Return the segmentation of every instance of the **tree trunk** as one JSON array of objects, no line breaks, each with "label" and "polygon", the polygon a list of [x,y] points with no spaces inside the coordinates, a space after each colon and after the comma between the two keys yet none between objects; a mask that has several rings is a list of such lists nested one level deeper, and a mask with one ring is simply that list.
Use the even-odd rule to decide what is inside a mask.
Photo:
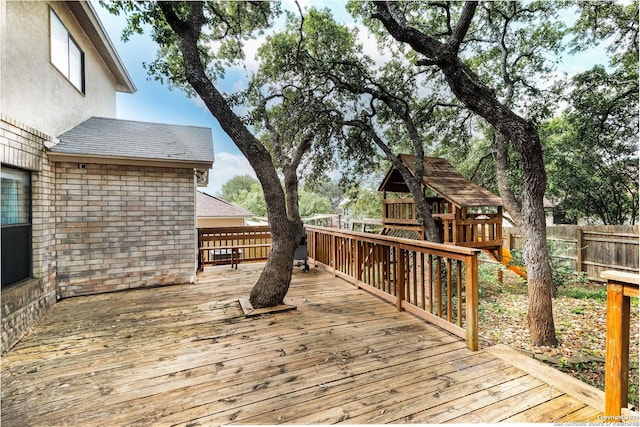
[{"label": "tree trunk", "polygon": [[[284,298],[288,291],[293,269],[293,259],[295,250],[300,242],[302,230],[302,221],[299,216],[298,201],[298,182],[296,169],[297,161],[292,165],[285,165],[284,172],[287,206],[285,218],[280,217],[281,212],[273,213],[269,216],[269,222],[280,224],[280,227],[271,227],[272,246],[270,255],[260,276],[250,293],[250,302],[254,308],[270,307],[282,304]],[[263,192],[267,201],[275,195],[276,189],[269,189]]]},{"label": "tree trunk", "polygon": [[542,149],[536,130],[531,127],[530,139],[519,148],[523,164],[524,178],[524,186],[522,211],[523,215],[524,247],[523,253],[525,264],[527,268],[527,282],[529,298],[528,323],[533,346],[557,346],[552,307],[553,287],[552,274],[548,252],[546,228],[546,221],[543,204],[543,199],[546,186],[546,174],[543,161]]},{"label": "tree trunk", "polygon": [[408,44],[425,58],[417,61],[417,65],[437,66],[442,72],[451,90],[457,99],[464,103],[466,107],[483,118],[510,141],[521,157],[523,164],[524,181],[523,200],[523,229],[525,237],[524,258],[527,269],[530,300],[529,325],[533,346],[546,345],[553,346],[557,344],[553,323],[552,300],[552,277],[548,257],[543,199],[546,185],[546,177],[540,140],[535,126],[515,113],[497,99],[494,91],[480,80],[477,74],[460,59],[458,49],[473,20],[477,3],[472,1],[465,2],[463,11],[447,43],[443,43],[408,24],[395,2],[375,1],[377,13],[373,16],[380,20],[390,34],[397,40]]},{"label": "tree trunk", "polygon": [[507,175],[509,167],[508,154],[508,149],[507,144],[503,135],[496,133],[495,138],[496,160],[496,171],[498,186],[498,190],[501,197],[505,208],[510,215],[516,228],[521,231],[523,221],[522,220],[522,212],[521,205],[516,198],[509,184],[509,180]]},{"label": "tree trunk", "polygon": [[250,302],[254,308],[273,307],[281,304],[288,291],[291,279],[293,268],[293,258],[294,252],[299,242],[294,241],[288,236],[274,236],[272,233],[272,246],[270,255],[260,276],[250,293]]},{"label": "tree trunk", "polygon": [[250,301],[255,308],[271,307],[281,304],[289,288],[293,266],[293,257],[295,249],[299,243],[299,233],[295,225],[290,222],[287,215],[286,200],[277,172],[270,154],[232,110],[224,97],[206,75],[206,67],[202,62],[198,44],[203,26],[206,21],[202,2],[187,2],[189,12],[185,20],[178,15],[173,8],[178,3],[168,2],[159,2],[159,7],[178,39],[184,62],[185,78],[220,124],[221,128],[225,131],[248,160],[260,181],[266,201],[267,214],[271,230],[272,250],[262,273],[251,292]]}]

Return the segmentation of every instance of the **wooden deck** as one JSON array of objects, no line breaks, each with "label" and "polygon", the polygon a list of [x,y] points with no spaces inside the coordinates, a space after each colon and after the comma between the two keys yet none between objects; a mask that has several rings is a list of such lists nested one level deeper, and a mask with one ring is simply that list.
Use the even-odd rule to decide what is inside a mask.
[{"label": "wooden deck", "polygon": [[[196,285],[184,285],[75,298],[63,301],[26,337],[2,359],[2,426],[59,425],[71,426],[271,424],[396,423],[597,422],[605,400],[586,385],[583,390],[561,373],[550,373],[533,359],[520,360],[521,370],[502,360],[512,358],[513,353],[502,347],[473,352],[459,339],[333,276],[316,268],[306,273],[296,267],[288,298],[297,305],[297,310],[245,319],[237,299],[247,295],[262,265],[240,265],[237,271],[225,266],[206,269]],[[551,385],[536,377],[554,379]],[[594,404],[589,406],[571,395]]]}]

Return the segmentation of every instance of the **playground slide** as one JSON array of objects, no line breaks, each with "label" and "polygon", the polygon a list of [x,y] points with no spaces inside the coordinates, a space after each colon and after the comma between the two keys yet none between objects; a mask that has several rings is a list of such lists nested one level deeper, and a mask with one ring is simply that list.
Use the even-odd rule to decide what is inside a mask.
[{"label": "playground slide", "polygon": [[527,274],[524,266],[511,265],[512,256],[508,249],[502,247],[501,259],[497,259],[494,254],[487,250],[483,250],[492,258],[506,266],[507,268],[526,280],[527,278]]}]

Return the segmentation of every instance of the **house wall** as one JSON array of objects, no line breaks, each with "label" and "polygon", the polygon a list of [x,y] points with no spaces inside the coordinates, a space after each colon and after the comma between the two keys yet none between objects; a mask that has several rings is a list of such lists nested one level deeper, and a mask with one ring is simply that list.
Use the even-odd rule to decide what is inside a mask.
[{"label": "house wall", "polygon": [[68,163],[56,163],[56,230],[58,263],[57,278],[60,297],[66,297],[150,286],[190,282],[195,274],[196,246],[195,213],[195,191],[193,170],[151,167]]},{"label": "house wall", "polygon": [[[3,164],[31,171],[32,203],[32,277],[2,289],[1,294],[2,352],[6,351],[16,344],[39,319],[56,303],[56,284],[55,275],[56,271],[55,240],[55,206],[53,188],[54,173],[44,151],[44,142],[51,138],[47,135],[14,120],[4,115],[0,115],[0,157]],[[2,250],[11,250],[3,247]]]},{"label": "house wall", "polygon": [[200,228],[228,227],[238,227],[245,226],[246,224],[245,218],[197,218],[197,227]]},{"label": "house wall", "polygon": [[[0,103],[4,112],[10,112],[12,118],[33,127],[54,137],[92,116],[115,117],[116,111],[116,94],[117,82],[82,29],[64,2],[34,1],[10,1],[0,0],[1,53],[0,70]],[[85,95],[77,89],[50,63],[49,16],[50,7],[54,10],[85,55]]]}]

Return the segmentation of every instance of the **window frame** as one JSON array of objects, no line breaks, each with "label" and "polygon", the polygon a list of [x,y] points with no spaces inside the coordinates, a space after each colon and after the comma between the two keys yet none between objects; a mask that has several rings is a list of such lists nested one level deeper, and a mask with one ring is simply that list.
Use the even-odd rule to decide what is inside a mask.
[{"label": "window frame", "polygon": [[[51,65],[67,79],[71,85],[84,95],[86,94],[85,87],[85,54],[78,43],[71,34],[56,12],[50,6],[49,21],[49,60]],[[54,36],[54,26],[58,26],[60,30],[64,29],[66,36],[59,39]],[[56,40],[65,44],[63,53],[56,51],[61,48],[55,44]],[[78,62],[72,62],[73,57],[72,53],[72,49],[78,53]],[[66,65],[61,64],[66,58]],[[63,35],[61,30],[59,35]]]},{"label": "window frame", "polygon": [[[32,243],[33,235],[33,179],[31,171],[3,164],[0,164],[1,169],[16,172],[26,178],[25,205],[24,207],[27,212],[26,221],[22,219],[15,222],[2,223],[0,226],[2,237],[2,251],[1,255],[2,267],[2,273],[1,288],[4,289],[22,281],[33,278],[33,247]],[[13,243],[11,246],[13,250],[5,250],[10,247],[9,242]],[[20,241],[14,242],[17,237]],[[9,272],[5,272],[8,268]],[[3,207],[6,207],[3,202]]]}]

